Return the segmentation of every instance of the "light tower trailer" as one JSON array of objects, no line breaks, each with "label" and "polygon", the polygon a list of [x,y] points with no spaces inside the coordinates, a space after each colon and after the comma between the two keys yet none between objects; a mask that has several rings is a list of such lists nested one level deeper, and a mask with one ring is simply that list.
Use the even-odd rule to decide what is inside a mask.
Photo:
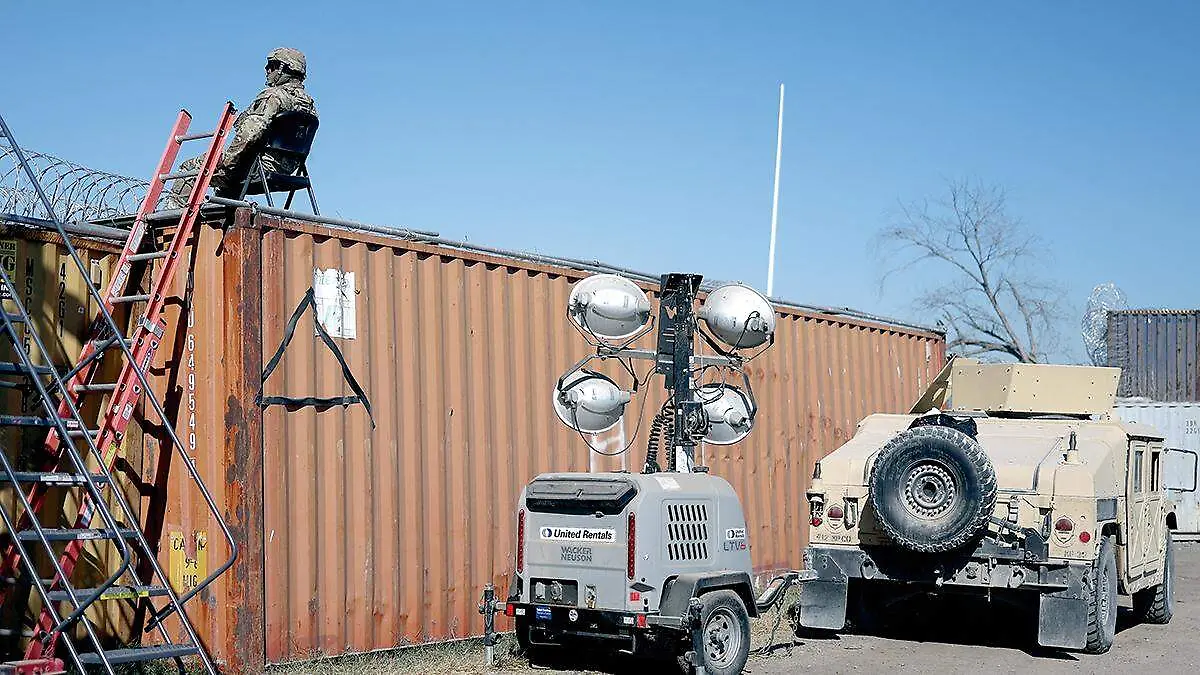
[{"label": "light tower trailer", "polygon": [[[588,293],[585,279],[572,295],[572,317],[590,336],[627,338],[617,346],[597,344],[597,354],[580,362],[559,380],[555,403],[561,419],[576,430],[591,432],[619,419],[630,396],[601,374],[579,370],[592,358],[650,359],[664,379],[670,397],[652,426],[644,473],[552,473],[539,475],[524,488],[518,502],[515,570],[503,612],[514,620],[518,642],[526,648],[580,644],[646,655],[675,656],[690,670],[721,674],[742,672],[750,652],[750,620],[779,602],[789,586],[802,580],[800,571],[775,577],[761,597],[754,595],[749,538],[740,499],[728,482],[693,462],[696,442],[733,443],[748,434],[756,411],[748,379],[742,374],[745,391],[726,384],[698,384],[693,380],[696,369],[718,367],[741,371],[744,360],[735,350],[769,343],[773,336],[774,313],[766,299],[746,286],[732,285],[713,290],[698,317],[692,310],[701,277],[673,273],[662,278],[657,351],[629,349],[627,345],[646,331],[631,335],[596,325],[621,313],[616,308],[640,308],[649,319],[648,299],[632,282],[613,282],[627,297],[606,286]],[[694,355],[693,339],[698,334],[717,350],[717,355]],[[669,438],[667,470],[660,470],[657,445],[663,432]],[[724,349],[697,325],[701,317],[711,332],[733,349]]]}]

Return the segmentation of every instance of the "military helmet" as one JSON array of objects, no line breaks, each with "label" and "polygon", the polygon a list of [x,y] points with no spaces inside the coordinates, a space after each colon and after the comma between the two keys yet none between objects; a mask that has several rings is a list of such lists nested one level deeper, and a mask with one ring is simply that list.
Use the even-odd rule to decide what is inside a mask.
[{"label": "military helmet", "polygon": [[267,59],[268,64],[274,62],[280,63],[289,71],[303,78],[306,74],[306,60],[303,53],[295,49],[285,47],[281,47],[273,50],[268,54]]}]

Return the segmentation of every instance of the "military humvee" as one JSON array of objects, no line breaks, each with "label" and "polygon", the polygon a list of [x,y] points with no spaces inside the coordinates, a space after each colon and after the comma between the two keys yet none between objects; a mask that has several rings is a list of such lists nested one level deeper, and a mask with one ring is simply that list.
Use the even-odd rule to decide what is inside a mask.
[{"label": "military humvee", "polygon": [[1039,645],[1100,653],[1109,650],[1115,635],[1118,593],[1130,594],[1140,620],[1166,624],[1173,613],[1173,553],[1170,532],[1176,520],[1165,498],[1163,436],[1151,427],[1120,422],[1111,415],[1120,369],[1049,365],[983,364],[967,359],[953,359],[909,414],[874,414],[861,421],[853,438],[817,463],[808,497],[811,518],[810,545],[805,554],[806,567],[818,575],[801,593],[798,624],[811,629],[841,630],[850,618],[868,624],[883,607],[912,592],[963,592],[1037,604]]}]

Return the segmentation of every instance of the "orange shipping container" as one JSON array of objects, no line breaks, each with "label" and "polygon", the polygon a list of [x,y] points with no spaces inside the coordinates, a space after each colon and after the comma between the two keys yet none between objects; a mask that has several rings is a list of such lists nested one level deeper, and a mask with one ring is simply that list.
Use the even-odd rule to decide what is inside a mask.
[{"label": "orange shipping container", "polygon": [[[644,454],[644,432],[627,457],[604,459],[590,454],[550,411],[554,379],[588,350],[564,316],[570,285],[590,273],[569,266],[269,217],[239,209],[226,231],[211,223],[202,228],[191,252],[190,273],[180,274],[169,320],[180,319],[166,337],[154,372],[187,450],[227,515],[242,550],[235,567],[188,606],[215,656],[237,672],[256,672],[264,665],[476,635],[483,629],[475,604],[488,581],[504,592],[511,571],[515,500],[523,484],[540,471],[639,468]],[[703,448],[703,461],[733,484],[744,501],[757,571],[798,567],[807,537],[805,491],[814,462],[852,434],[858,420],[872,411],[901,411],[939,371],[945,360],[943,336],[913,327],[782,305],[775,347],[748,366],[761,411],[756,431],[743,444]],[[166,487],[160,558],[182,591],[228,555],[198,495],[148,428],[141,468],[144,485]],[[314,284],[314,270],[322,271],[318,290],[341,291],[341,298],[321,299],[321,309],[342,315],[333,338],[370,400],[374,424],[364,405],[257,405],[257,397],[328,398],[353,396],[339,363],[316,335],[313,311],[305,311],[275,370],[263,384],[263,369],[283,340],[287,320]],[[636,432],[632,414],[609,447]]]}]

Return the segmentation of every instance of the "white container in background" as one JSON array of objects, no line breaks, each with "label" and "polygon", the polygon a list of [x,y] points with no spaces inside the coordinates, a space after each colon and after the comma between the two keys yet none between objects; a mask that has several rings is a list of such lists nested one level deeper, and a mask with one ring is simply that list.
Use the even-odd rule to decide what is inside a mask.
[{"label": "white container in background", "polygon": [[[1115,406],[1115,412],[1118,418],[1124,421],[1141,423],[1153,426],[1165,435],[1165,447],[1185,449],[1200,453],[1200,402],[1142,402],[1134,400],[1118,400]],[[1176,540],[1200,541],[1200,502],[1197,497],[1197,491],[1169,490],[1169,496],[1176,505],[1177,529],[1175,533]],[[1164,484],[1168,486],[1181,485],[1189,487],[1193,485],[1193,461],[1190,455],[1179,453],[1169,453],[1164,468]]]}]

